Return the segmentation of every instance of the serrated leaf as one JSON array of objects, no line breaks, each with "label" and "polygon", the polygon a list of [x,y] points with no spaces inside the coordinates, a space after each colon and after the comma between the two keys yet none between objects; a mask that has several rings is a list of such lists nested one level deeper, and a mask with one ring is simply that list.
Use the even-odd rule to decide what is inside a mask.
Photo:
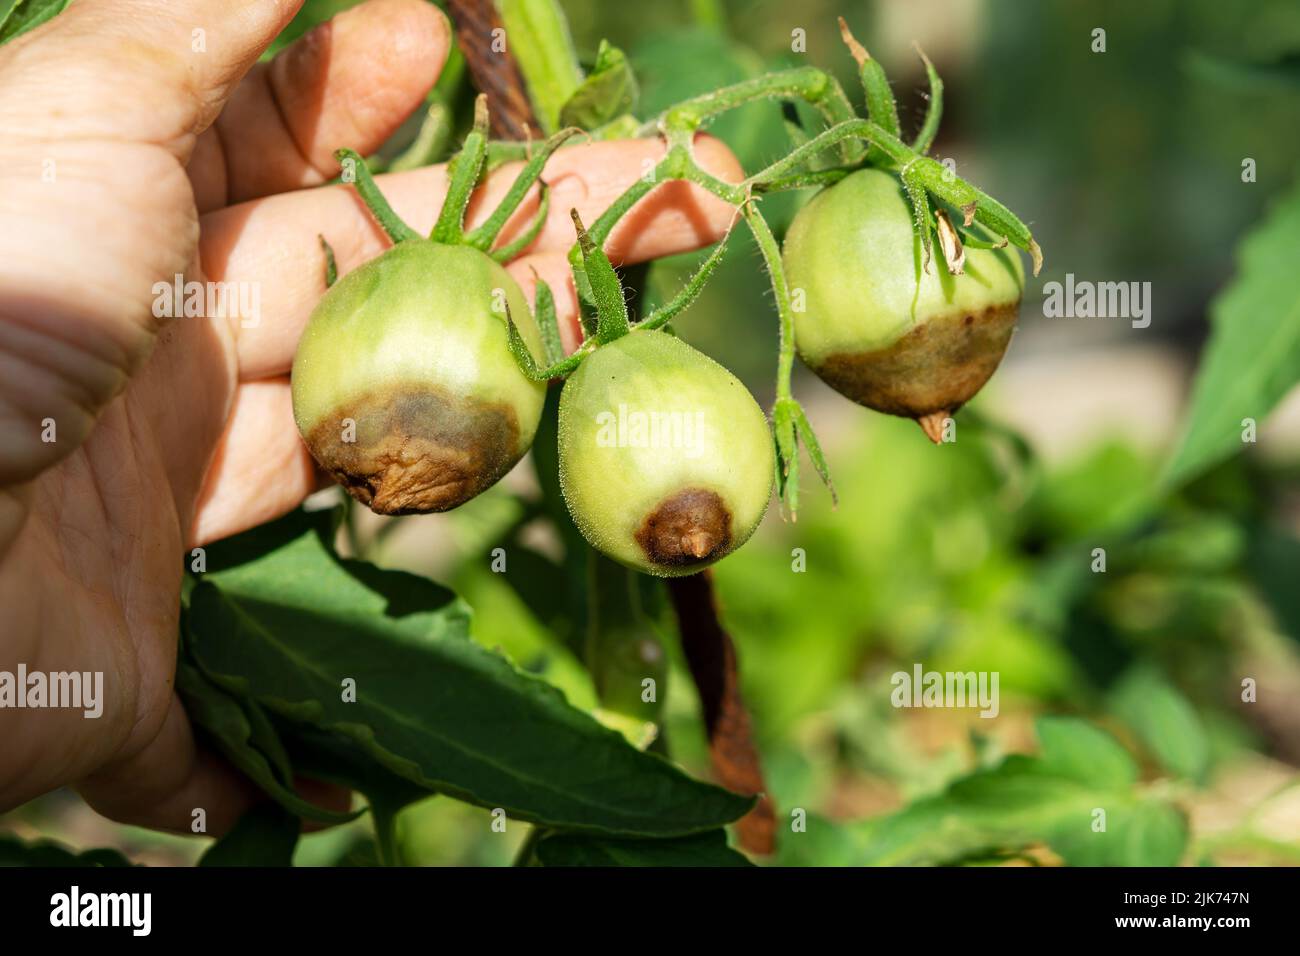
[{"label": "serrated leaf", "polygon": [[745,856],[729,847],[723,829],[675,839],[653,840],[623,840],[577,835],[553,835],[540,840],[535,851],[538,861],[545,867],[748,867],[753,865]]},{"label": "serrated leaf", "polygon": [[1164,481],[1171,487],[1187,481],[1243,448],[1243,420],[1252,418],[1259,425],[1300,378],[1300,271],[1294,267],[1294,251],[1300,244],[1300,183],[1273,205],[1265,220],[1246,235],[1237,248],[1238,274],[1210,305],[1212,330],[1198,369],[1183,437],[1166,470]]},{"label": "serrated leaf", "polygon": [[264,803],[253,807],[243,815],[233,828],[204,852],[197,865],[201,867],[286,867],[292,865],[293,854],[301,831],[301,821],[276,803]]},{"label": "serrated leaf", "polygon": [[354,819],[358,814],[335,813],[315,806],[297,795],[292,788],[292,773],[281,741],[259,706],[253,701],[243,701],[212,683],[183,656],[177,662],[176,689],[183,701],[190,720],[205,731],[219,752],[271,797],[290,811],[307,819],[325,823],[339,823]]},{"label": "serrated leaf", "polygon": [[432,795],[435,791],[395,774],[374,759],[365,747],[344,736],[282,719],[274,719],[277,731],[284,742],[292,763],[297,772],[307,777],[348,787],[364,795],[373,809],[377,807],[391,812]]},{"label": "serrated leaf", "polygon": [[[434,790],[552,828],[637,836],[676,836],[713,829],[744,814],[754,801],[692,779],[659,756],[639,752],[616,733],[570,705],[559,691],[469,640],[470,609],[451,592],[423,578],[337,558],[324,543],[333,535],[329,516],[299,514],[255,533],[272,548],[240,564],[230,565],[226,550],[250,551],[245,541],[211,549],[208,572],[192,592],[189,619],[192,652],[205,673],[223,688],[252,699],[276,716],[351,742],[386,771],[427,790]],[[343,680],[355,680],[356,702],[343,700]]]}]

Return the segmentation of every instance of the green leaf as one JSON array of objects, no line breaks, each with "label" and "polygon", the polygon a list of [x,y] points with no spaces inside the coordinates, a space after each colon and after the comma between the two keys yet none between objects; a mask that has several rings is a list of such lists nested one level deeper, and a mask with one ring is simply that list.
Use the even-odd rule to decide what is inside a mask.
[{"label": "green leaf", "polygon": [[631,66],[622,50],[602,40],[593,69],[578,88],[563,105],[559,115],[559,123],[561,127],[574,126],[589,130],[597,128],[633,111],[638,95],[638,87]]},{"label": "green leaf", "polygon": [[392,811],[430,796],[433,791],[392,772],[374,759],[365,747],[348,738],[282,719],[273,719],[277,730],[289,753],[292,764],[298,773],[307,777],[348,787],[364,795],[372,808],[379,807]]},{"label": "green leaf", "polygon": [[0,44],[7,42],[39,26],[64,10],[71,0],[7,0],[0,0]]},{"label": "green leaf", "polygon": [[1042,767],[1047,772],[1083,783],[1094,783],[1100,787],[1125,788],[1137,781],[1138,769],[1131,756],[1111,735],[1082,720],[1056,717],[1043,717],[1034,722],[1042,750]]},{"label": "green leaf", "polygon": [[115,849],[96,849],[80,852],[74,851],[52,841],[46,840],[27,842],[13,835],[0,834],[0,867],[128,867],[134,864]]},{"label": "green leaf", "polygon": [[[194,589],[188,618],[194,657],[211,680],[239,696],[251,698],[275,716],[347,741],[388,772],[427,790],[434,790],[552,828],[640,836],[673,836],[713,829],[746,813],[754,800],[693,780],[664,759],[638,751],[617,734],[568,704],[561,692],[469,640],[470,610],[453,593],[423,578],[337,558],[325,543],[333,534],[330,516],[299,514],[250,534],[272,548],[241,564],[229,565],[227,552],[249,554],[247,541],[222,542],[209,550],[209,571]],[[344,700],[344,680],[355,680],[356,701]]]},{"label": "green leaf", "polygon": [[1124,847],[1119,865],[1140,866],[1176,866],[1180,861],[1189,838],[1187,819],[1178,809],[1169,804],[1156,801],[1148,801],[1136,806],[1123,831]]},{"label": "green leaf", "polygon": [[1282,397],[1300,380],[1300,271],[1294,267],[1294,250],[1300,243],[1300,182],[1274,205],[1267,218],[1239,243],[1237,276],[1210,306],[1212,331],[1200,362],[1183,437],[1166,470],[1163,481],[1170,487],[1184,483],[1243,448],[1243,420],[1249,418],[1261,424]]},{"label": "green leaf", "polygon": [[[1081,733],[1070,720],[1040,722],[1044,759],[1012,755],[991,769],[981,770],[953,783],[942,795],[923,799],[894,814],[868,822],[857,835],[864,841],[859,865],[938,865],[979,861],[1041,845],[1047,845],[1070,866],[1168,866],[1178,863],[1187,843],[1187,827],[1181,811],[1169,804],[1133,793],[1130,785],[1116,782],[1131,779],[1130,768],[1121,766],[1108,735]],[[1085,762],[1090,755],[1104,762],[1090,780]]]},{"label": "green leaf", "polygon": [[1113,691],[1112,705],[1118,716],[1131,726],[1143,744],[1166,771],[1203,783],[1207,776],[1211,757],[1209,738],[1199,716],[1185,697],[1156,671],[1138,667],[1126,674]]},{"label": "green leaf", "polygon": [[860,825],[838,823],[810,812],[805,814],[802,829],[788,831],[778,840],[776,857],[771,862],[780,867],[848,867],[862,865]]},{"label": "green leaf", "polygon": [[1092,810],[1085,817],[1063,818],[1051,824],[1048,843],[1070,866],[1176,866],[1180,861],[1188,839],[1187,823],[1181,812],[1170,804],[1156,801],[1120,802],[1113,799],[1096,807],[1106,812],[1106,831],[1094,830]]},{"label": "green leaf", "polygon": [[538,842],[535,852],[538,860],[545,867],[746,867],[754,865],[743,855],[727,846],[725,831],[719,829],[683,838],[658,840],[622,840],[576,835],[551,835]]},{"label": "green leaf", "polygon": [[227,834],[216,841],[201,857],[197,865],[201,867],[284,867],[292,865],[293,854],[300,834],[301,824],[297,818],[275,803],[264,803],[251,808]]},{"label": "green leaf", "polygon": [[177,663],[176,686],[191,721],[205,731],[219,752],[271,797],[288,810],[304,818],[325,823],[347,822],[360,814],[335,813],[315,806],[297,795],[292,788],[293,773],[281,740],[261,707],[253,700],[242,700],[214,684],[182,654]]}]

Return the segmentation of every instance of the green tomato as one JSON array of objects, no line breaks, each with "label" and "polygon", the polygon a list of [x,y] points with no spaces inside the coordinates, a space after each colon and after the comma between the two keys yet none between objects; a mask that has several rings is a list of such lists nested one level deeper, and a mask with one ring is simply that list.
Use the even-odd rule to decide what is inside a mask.
[{"label": "green tomato", "polygon": [[1011,249],[967,249],[963,275],[950,275],[938,252],[917,286],[916,271],[921,249],[914,233],[911,207],[896,176],[868,168],[852,174],[816,195],[797,215],[786,235],[783,257],[789,285],[796,300],[802,289],[803,309],[795,312],[796,345],[802,360],[833,388],[859,404],[887,413],[917,419],[935,441],[939,423],[972,397],[995,371],[1013,334],[1025,278],[1018,255]]},{"label": "green tomato", "polygon": [[722,366],[670,334],[656,331],[633,331],[596,349],[569,378],[560,397],[558,429],[559,479],[566,503],[578,528],[595,549],[631,568],[662,577],[695,573],[739,547],[753,533],[766,510],[774,477],[774,443],[764,414],[743,384]]},{"label": "green tomato", "polygon": [[344,276],[320,300],[299,343],[292,372],[293,411],[301,435],[319,464],[355,498],[382,515],[451,510],[499,480],[531,446],[544,402],[545,384],[532,382],[521,372],[509,351],[505,304],[535,356],[541,356],[540,337],[522,292],[508,273],[488,256],[472,248],[409,239]]}]

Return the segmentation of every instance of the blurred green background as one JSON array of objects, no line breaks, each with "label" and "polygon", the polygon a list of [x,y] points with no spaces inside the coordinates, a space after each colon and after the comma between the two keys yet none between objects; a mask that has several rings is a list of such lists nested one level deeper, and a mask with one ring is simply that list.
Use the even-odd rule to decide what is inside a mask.
[{"label": "blurred green background", "polygon": [[[1020,327],[1003,368],[958,424],[965,441],[935,449],[913,424],[853,407],[802,371],[795,384],[828,453],[841,504],[809,485],[797,523],[772,510],[753,541],[715,569],[724,616],[739,649],[743,692],[752,713],[781,833],[777,861],[805,864],[861,863],[875,822],[1010,752],[1034,751],[1033,719],[1045,714],[1080,714],[1111,731],[1141,758],[1142,787],[1169,797],[1191,820],[1184,863],[1300,864],[1300,405],[1293,393],[1262,431],[1259,445],[1170,494],[1156,494],[1156,479],[1178,434],[1212,296],[1233,275],[1235,243],[1298,178],[1300,6],[1293,2],[1117,2],[705,0],[634,4],[565,0],[576,44],[585,61],[604,37],[628,51],[641,84],[640,117],[689,95],[782,66],[810,63],[835,72],[852,97],[861,95],[834,21],[841,13],[892,77],[906,132],[924,110],[924,75],[910,45],[918,40],[945,78],[948,108],[933,153],[1023,216],[1044,248],[1047,266],[1026,288]],[[521,520],[542,554],[555,546],[542,518],[531,519],[532,470],[524,465],[510,480],[454,514],[388,522],[365,515],[357,534],[373,561],[429,573],[457,588],[476,610],[476,638],[555,680],[575,702],[593,703],[592,682],[572,652],[482,556]],[[777,318],[754,245],[740,235],[702,299],[675,324],[679,334],[742,376],[765,406],[772,399]],[[432,865],[508,863],[520,834],[503,841],[489,830],[486,812],[435,797],[404,812],[399,829],[409,861]],[[6,817],[0,828],[84,846],[115,844],[143,862],[190,861],[199,845],[113,825],[93,816],[71,794],[54,794]],[[900,710],[890,706],[890,674],[920,661],[928,670],[999,671],[1002,712],[992,721],[962,710]],[[1152,282],[1154,321],[1144,330],[1121,320],[1044,318],[1042,285],[1070,273],[1081,279]],[[670,613],[655,618],[671,660],[666,735],[674,758],[702,777],[711,774],[693,688],[676,650]],[[727,116],[713,126],[751,172],[788,150],[780,107],[761,103]],[[362,822],[301,843],[300,863],[365,862],[372,851]],[[649,302],[671,296],[700,255],[658,262],[643,277]],[[290,35],[350,3],[309,1]],[[773,224],[783,227],[804,197],[765,200]],[[791,810],[803,808],[819,824],[807,834],[787,833]],[[1052,850],[1011,854],[1019,862],[1054,862]],[[1095,547],[1107,549],[1106,573],[1091,572]],[[793,30],[806,30],[806,54],[791,52]],[[1243,159],[1256,160],[1257,182],[1242,182]],[[1106,52],[1092,52],[1094,28],[1106,30]],[[1242,702],[1242,680],[1257,681],[1257,699]],[[471,91],[453,90],[462,122]],[[793,549],[804,549],[806,572],[792,571]]]}]

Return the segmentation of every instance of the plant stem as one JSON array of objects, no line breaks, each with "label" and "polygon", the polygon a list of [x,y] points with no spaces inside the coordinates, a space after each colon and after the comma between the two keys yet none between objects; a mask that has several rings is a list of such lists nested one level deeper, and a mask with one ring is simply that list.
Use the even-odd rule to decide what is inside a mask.
[{"label": "plant stem", "polygon": [[516,61],[512,54],[495,49],[498,36],[492,32],[503,27],[494,3],[489,0],[447,0],[446,7],[455,24],[458,46],[462,51],[476,87],[488,96],[492,132],[496,137],[513,140],[524,140],[530,124],[538,129]]},{"label": "plant stem", "polygon": [[681,102],[657,117],[644,123],[641,128],[641,135],[648,135],[668,129],[687,129],[694,132],[707,118],[760,99],[801,99],[813,106],[831,123],[839,123],[856,117],[840,85],[832,76],[814,67],[801,67],[761,76]]},{"label": "plant stem", "polygon": [[743,208],[742,213],[758,245],[768,270],[777,304],[780,324],[779,354],[776,396],[778,401],[792,398],[791,381],[795,343],[793,313],[779,247],[770,228],[754,203],[749,203]]},{"label": "plant stem", "polygon": [[403,865],[401,850],[396,831],[397,809],[380,804],[376,804],[372,797],[370,809],[375,832],[376,842],[380,865],[390,867]]}]

